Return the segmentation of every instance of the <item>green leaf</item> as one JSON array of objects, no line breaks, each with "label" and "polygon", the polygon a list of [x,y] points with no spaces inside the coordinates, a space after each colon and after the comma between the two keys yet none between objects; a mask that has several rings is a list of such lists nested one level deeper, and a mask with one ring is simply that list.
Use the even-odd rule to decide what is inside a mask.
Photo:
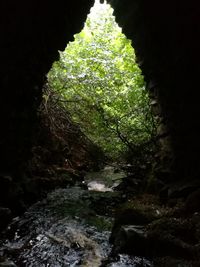
[{"label": "green leaf", "polygon": [[75,121],[79,123],[84,133],[97,144],[110,156],[117,157],[126,149],[128,144],[132,143],[137,144],[148,141],[152,136],[154,129],[154,123],[152,119],[148,95],[145,89],[145,83],[141,71],[136,63],[136,56],[131,41],[126,38],[121,29],[117,24],[113,15],[113,10],[109,5],[104,3],[100,6],[95,5],[88,16],[83,30],[74,36],[74,42],[70,42],[67,46],[64,52],[60,52],[60,60],[54,64],[48,75],[48,83],[55,91],[59,92],[62,103],[70,113]]}]

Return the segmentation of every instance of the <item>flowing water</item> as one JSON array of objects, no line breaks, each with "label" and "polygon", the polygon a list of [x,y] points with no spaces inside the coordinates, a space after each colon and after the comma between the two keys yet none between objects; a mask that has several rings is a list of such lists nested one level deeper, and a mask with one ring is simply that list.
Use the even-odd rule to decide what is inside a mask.
[{"label": "flowing water", "polygon": [[[112,190],[116,183],[120,175],[116,175],[117,179],[110,179],[114,182],[110,182],[104,171],[95,177],[95,173],[89,174],[86,178],[86,182],[90,190],[77,186],[69,188],[56,190],[48,194],[47,198],[34,204],[22,217],[14,219],[6,232],[5,237],[1,242],[0,247],[0,256],[2,260],[0,266],[15,267],[64,267],[71,266],[93,267],[108,266],[106,267],[153,266],[147,260],[136,257],[131,257],[127,255],[119,255],[116,260],[108,261],[103,261],[108,259],[111,251],[111,245],[108,243],[113,221],[113,212],[115,205],[121,201],[121,194]],[[106,177],[104,181],[101,176]]]}]

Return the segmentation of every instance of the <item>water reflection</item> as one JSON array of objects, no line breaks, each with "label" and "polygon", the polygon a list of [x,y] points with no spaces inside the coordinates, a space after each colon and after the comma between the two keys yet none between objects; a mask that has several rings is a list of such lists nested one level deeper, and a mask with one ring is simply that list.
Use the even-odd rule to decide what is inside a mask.
[{"label": "water reflection", "polygon": [[92,181],[87,184],[88,188],[88,190],[93,191],[108,192],[114,191],[112,190],[114,189],[107,187],[106,186],[106,185],[101,182],[96,181]]}]

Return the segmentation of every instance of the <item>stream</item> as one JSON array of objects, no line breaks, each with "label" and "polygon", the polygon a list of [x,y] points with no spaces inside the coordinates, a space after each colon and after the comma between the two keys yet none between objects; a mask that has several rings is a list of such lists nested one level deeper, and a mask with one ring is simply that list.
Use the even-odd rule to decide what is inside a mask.
[{"label": "stream", "polygon": [[112,227],[114,210],[117,204],[119,204],[122,198],[121,193],[113,191],[114,187],[119,184],[120,179],[124,177],[124,173],[114,173],[112,168],[105,169],[97,173],[87,173],[83,186],[76,186],[64,189],[58,189],[48,194],[46,198],[34,204],[25,212],[23,216],[14,218],[5,233],[0,244],[0,267],[17,267],[65,267],[69,266],[96,267],[104,266],[109,267],[126,267],[133,266],[137,267],[142,266],[147,267],[154,266],[147,260],[142,258],[125,255],[119,255],[115,259],[109,260],[109,256],[112,248],[109,239]]}]

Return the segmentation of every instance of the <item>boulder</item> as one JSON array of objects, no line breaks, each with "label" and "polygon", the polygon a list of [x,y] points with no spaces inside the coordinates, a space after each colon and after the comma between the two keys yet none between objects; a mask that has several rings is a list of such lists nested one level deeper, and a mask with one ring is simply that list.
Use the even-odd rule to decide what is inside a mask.
[{"label": "boulder", "polygon": [[148,255],[154,257],[165,256],[169,256],[177,258],[187,259],[191,259],[195,258],[196,253],[197,253],[195,245],[197,245],[198,241],[196,238],[196,233],[194,225],[190,220],[185,220],[181,218],[177,219],[178,218],[169,218],[165,218],[159,219],[155,221],[148,225],[146,231],[147,241],[147,247]]},{"label": "boulder", "polygon": [[127,253],[131,254],[144,256],[145,252],[144,250],[145,250],[147,240],[144,232],[144,228],[140,226],[134,225],[124,225],[120,227],[118,232],[115,236],[113,243],[114,245],[113,254],[122,253]]},{"label": "boulder", "polygon": [[198,245],[198,241],[196,238],[196,233],[193,225],[191,221],[185,221],[181,219],[180,220],[173,218],[163,218],[154,221],[146,226],[130,225],[123,225],[117,229],[112,237],[113,247],[113,254],[123,253],[127,253],[132,255],[141,256],[149,258],[169,257],[185,259],[186,260],[194,260],[199,255],[200,249]]},{"label": "boulder", "polygon": [[137,225],[139,226],[144,225],[152,221],[152,218],[147,216],[147,215],[140,211],[136,209],[130,208],[126,208],[128,209],[124,209],[121,211],[119,211],[119,213],[116,218],[112,231],[110,238],[110,242],[113,243],[116,238],[116,237],[121,230],[121,227],[125,225]]}]

